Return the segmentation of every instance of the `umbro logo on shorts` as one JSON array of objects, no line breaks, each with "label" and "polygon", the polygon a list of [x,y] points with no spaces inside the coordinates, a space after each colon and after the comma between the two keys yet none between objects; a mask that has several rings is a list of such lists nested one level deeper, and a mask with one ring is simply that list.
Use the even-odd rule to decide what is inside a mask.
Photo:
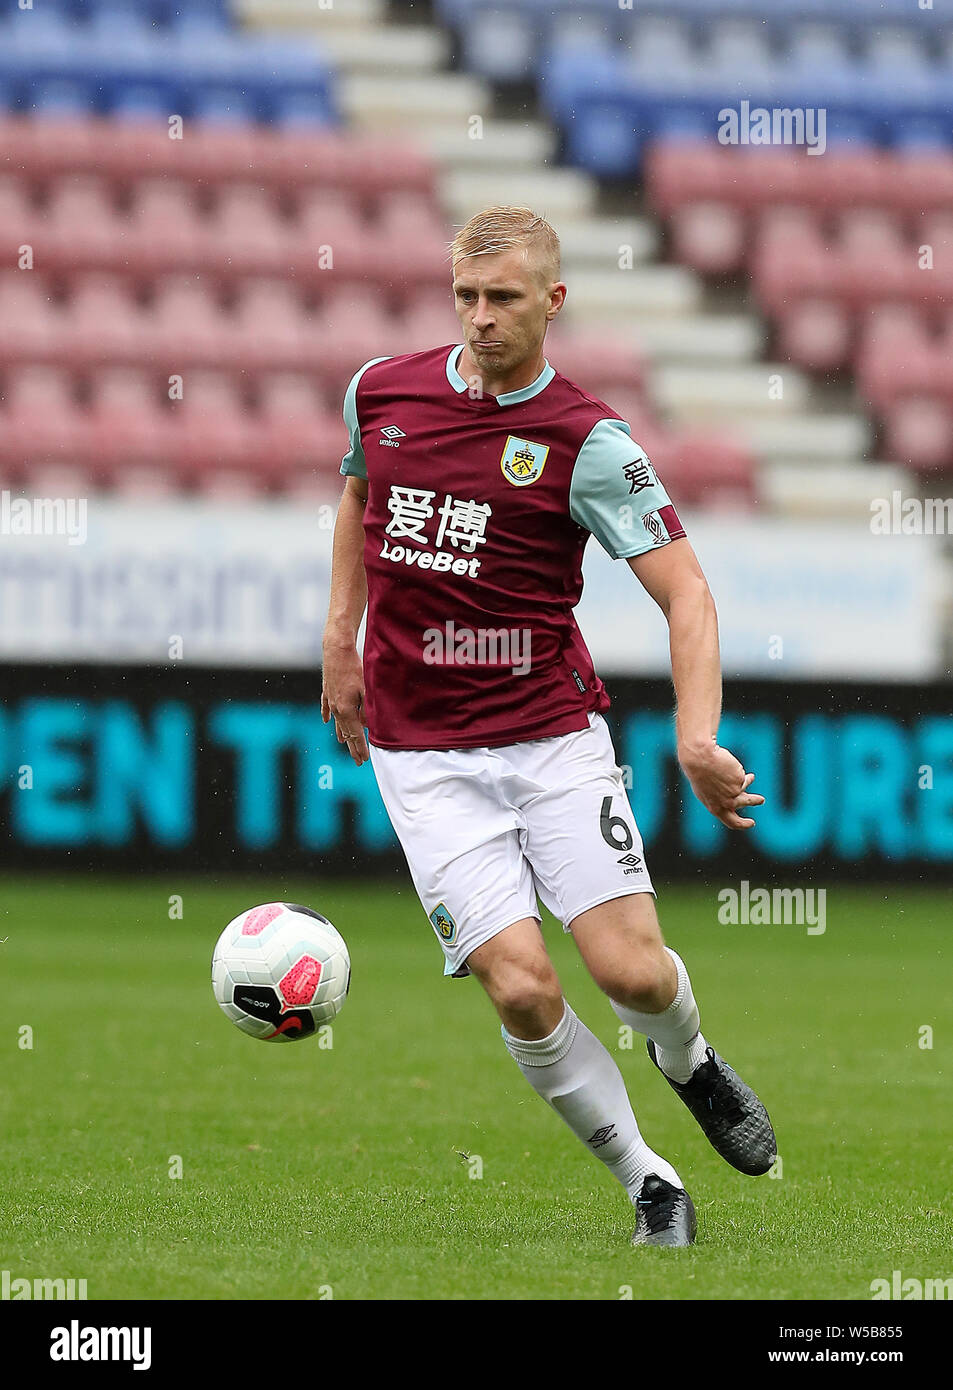
[{"label": "umbro logo on shorts", "polygon": [[616,861],[623,866],[625,874],[635,873],[639,873],[643,872],[641,857],[633,854],[628,854]]}]

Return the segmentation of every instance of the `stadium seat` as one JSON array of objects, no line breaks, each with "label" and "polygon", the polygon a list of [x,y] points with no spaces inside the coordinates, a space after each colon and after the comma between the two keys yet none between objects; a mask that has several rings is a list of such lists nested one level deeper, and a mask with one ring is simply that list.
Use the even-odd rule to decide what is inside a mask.
[{"label": "stadium seat", "polygon": [[57,360],[63,337],[65,316],[60,305],[53,300],[47,283],[36,271],[20,270],[0,271],[0,363],[44,362]]},{"label": "stadium seat", "polygon": [[63,350],[79,366],[136,359],[141,350],[143,316],[127,281],[110,274],[88,273],[72,280]]},{"label": "stadium seat", "polygon": [[746,448],[723,437],[714,437],[703,432],[687,431],[679,435],[673,452],[672,471],[676,479],[680,499],[687,505],[703,506],[708,509],[725,507],[734,509],[753,505],[757,497],[755,460]]},{"label": "stadium seat", "polygon": [[689,266],[704,275],[721,275],[738,270],[742,262],[745,246],[745,230],[743,217],[739,210],[721,202],[693,202],[677,209],[672,219],[673,254],[678,262]]},{"label": "stadium seat", "polygon": [[213,289],[202,276],[167,276],[156,285],[148,323],[151,355],[157,364],[162,363],[168,373],[179,373],[189,365],[210,365],[231,361],[236,351],[234,336]]},{"label": "stadium seat", "polygon": [[887,413],[885,425],[885,446],[890,455],[920,473],[928,474],[936,470],[948,471],[953,465],[953,404],[931,397],[912,396],[894,404]]}]

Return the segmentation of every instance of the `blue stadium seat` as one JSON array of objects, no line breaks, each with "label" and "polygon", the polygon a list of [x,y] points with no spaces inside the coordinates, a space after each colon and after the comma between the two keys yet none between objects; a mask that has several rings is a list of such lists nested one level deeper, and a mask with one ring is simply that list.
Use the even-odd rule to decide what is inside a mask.
[{"label": "blue stadium seat", "polygon": [[324,96],[318,93],[291,92],[293,93],[278,93],[274,99],[271,112],[271,119],[273,123],[286,129],[319,127],[336,124],[336,114],[333,104]]},{"label": "blue stadium seat", "polygon": [[531,16],[500,8],[483,9],[467,17],[462,28],[462,45],[464,64],[467,69],[492,81],[508,82],[523,79],[531,73],[538,36],[536,26]]},{"label": "blue stadium seat", "polygon": [[599,177],[620,178],[633,173],[637,169],[640,155],[640,144],[623,108],[618,105],[589,105],[568,131],[568,148],[573,162],[583,166]]},{"label": "blue stadium seat", "polygon": [[331,70],[315,47],[288,37],[248,36],[231,30],[229,13],[221,0],[44,0],[34,11],[9,10],[0,24],[0,84],[7,103],[33,109],[81,110],[90,110],[146,115],[162,110],[189,114],[196,110],[214,112],[216,119],[272,120],[279,106],[282,121],[290,118],[325,123],[335,120]]},{"label": "blue stadium seat", "polygon": [[31,89],[28,95],[23,96],[22,103],[27,113],[53,117],[72,116],[86,113],[95,103],[95,95],[89,85],[80,81],[65,79],[53,79],[39,81]]},{"label": "blue stadium seat", "polygon": [[953,143],[953,128],[948,120],[912,117],[907,119],[901,118],[894,122],[891,129],[892,145],[896,148],[904,150],[948,150]]},{"label": "blue stadium seat", "polygon": [[246,125],[255,121],[258,116],[258,108],[255,101],[249,99],[242,89],[230,89],[224,86],[203,90],[197,90],[193,95],[188,114],[194,118],[210,124],[221,125]]},{"label": "blue stadium seat", "polygon": [[110,107],[110,114],[131,119],[167,119],[170,109],[167,89],[161,84],[125,85],[114,94]]}]

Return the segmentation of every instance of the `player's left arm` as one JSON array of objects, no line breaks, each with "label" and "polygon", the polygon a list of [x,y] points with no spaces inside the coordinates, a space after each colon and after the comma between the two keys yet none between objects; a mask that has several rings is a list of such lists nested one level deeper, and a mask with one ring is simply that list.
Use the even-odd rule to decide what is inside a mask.
[{"label": "player's left arm", "polygon": [[597,421],[578,453],[571,481],[569,505],[570,515],[597,539],[609,556],[625,560],[668,619],[673,680],[677,702],[676,723],[678,759],[697,797],[723,824],[733,829],[751,829],[755,820],[737,813],[763,803],[764,797],[748,792],[753,777],[729,751],[716,743],[721,707],[721,674],[716,609],[707,583],[670,498],[645,453],[632,439],[628,424],[615,417]]},{"label": "player's left arm", "polygon": [[723,824],[733,829],[753,828],[755,821],[738,813],[764,803],[764,798],[747,790],[754,778],[730,751],[717,743],[717,730],[721,712],[722,690],[717,615],[710,589],[690,543],[684,537],[627,559],[630,568],[664,613],[669,626],[672,675],[676,698],[676,732],[678,760],[697,797]]}]

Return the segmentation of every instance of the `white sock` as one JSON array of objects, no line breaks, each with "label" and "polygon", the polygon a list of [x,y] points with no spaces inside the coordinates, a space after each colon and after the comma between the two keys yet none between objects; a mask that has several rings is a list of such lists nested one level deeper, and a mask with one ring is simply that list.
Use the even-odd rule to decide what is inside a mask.
[{"label": "white sock", "polygon": [[666,1075],[676,1082],[687,1082],[696,1068],[706,1060],[706,1042],[699,1029],[699,1012],[693,995],[688,973],[680,957],[669,948],[665,949],[676,965],[678,978],[675,999],[659,1014],[642,1013],[610,1000],[616,1015],[625,1023],[654,1042],[659,1065]]},{"label": "white sock", "polygon": [[683,1186],[674,1168],[647,1145],[640,1134],[619,1068],[607,1050],[566,1004],[561,1022],[548,1038],[532,1041],[515,1038],[502,1028],[503,1041],[532,1088],[558,1113],[590,1151],[603,1162],[624,1187],[633,1203],[638,1197],[644,1178],[652,1172],[678,1187]]}]

